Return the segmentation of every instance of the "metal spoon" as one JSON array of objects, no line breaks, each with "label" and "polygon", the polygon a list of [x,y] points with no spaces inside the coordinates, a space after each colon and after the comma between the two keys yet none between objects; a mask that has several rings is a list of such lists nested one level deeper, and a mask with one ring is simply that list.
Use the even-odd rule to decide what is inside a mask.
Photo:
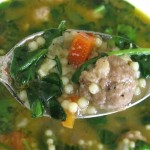
[{"label": "metal spoon", "polygon": [[[25,38],[14,46],[5,56],[1,56],[0,59],[0,81],[9,91],[20,104],[29,109],[30,109],[29,104],[22,100],[21,100],[17,94],[17,93],[11,84],[8,74],[8,72],[6,70],[7,67],[11,62],[13,55],[14,50],[18,47],[24,44],[29,40],[33,39],[38,36],[42,35],[45,32],[43,31],[36,33],[29,36]],[[140,99],[136,100],[132,100],[131,103],[124,107],[120,109],[114,110],[104,110],[101,112],[97,114],[91,115],[80,115],[80,114],[75,117],[80,118],[89,118],[98,117],[106,115],[108,115],[124,110],[134,106],[141,102],[150,96],[150,81],[147,82],[147,87]],[[108,41],[114,38],[123,38],[118,36],[113,36],[106,34],[98,32],[89,31],[79,30],[74,30],[77,32],[85,32],[85,33],[97,35],[101,37],[104,41],[108,40]],[[132,43],[129,43],[130,48],[133,48],[131,47],[136,46]],[[73,30],[75,29],[69,29],[65,32],[69,32]],[[46,113],[43,115],[46,116],[51,117]],[[128,41],[127,38],[126,40]]]}]

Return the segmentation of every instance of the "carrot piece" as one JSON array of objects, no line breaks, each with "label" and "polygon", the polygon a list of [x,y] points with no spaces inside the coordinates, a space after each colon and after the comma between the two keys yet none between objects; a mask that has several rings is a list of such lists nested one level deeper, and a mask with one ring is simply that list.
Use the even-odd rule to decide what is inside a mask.
[{"label": "carrot piece", "polygon": [[75,65],[75,66],[79,66],[85,62],[88,58],[88,57],[90,54],[93,48],[94,44],[94,40],[95,40],[94,36],[84,33],[78,33],[75,38],[74,38],[72,43],[71,46],[69,53],[68,59],[69,63]]},{"label": "carrot piece", "polygon": [[73,114],[67,111],[67,113],[66,111],[67,116],[66,120],[62,122],[62,124],[64,127],[72,129],[74,125],[75,119],[75,114]]},{"label": "carrot piece", "polygon": [[15,149],[16,150],[25,150],[25,148],[22,142],[23,137],[24,139],[24,134],[20,132],[12,132],[14,133],[10,134],[11,139],[10,140],[11,144]]},{"label": "carrot piece", "polygon": [[25,147],[23,143],[22,144],[22,139],[26,138],[25,137],[24,133],[18,131],[14,131],[14,132],[4,135],[0,135],[0,143],[5,143],[3,144],[9,145],[15,150],[25,150]]}]

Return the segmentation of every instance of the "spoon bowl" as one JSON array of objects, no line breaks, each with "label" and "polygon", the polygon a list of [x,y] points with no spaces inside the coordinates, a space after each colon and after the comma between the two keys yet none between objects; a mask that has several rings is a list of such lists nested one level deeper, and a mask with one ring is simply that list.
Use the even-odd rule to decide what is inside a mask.
[{"label": "spoon bowl", "polygon": [[[41,31],[41,32],[36,33],[29,36],[25,38],[14,46],[5,56],[1,56],[0,59],[0,81],[9,91],[20,104],[25,107],[29,109],[30,109],[29,103],[19,98],[18,94],[17,93],[11,83],[11,79],[7,70],[8,67],[11,63],[13,57],[13,53],[16,48],[21,46],[25,44],[26,42],[44,34],[45,31]],[[89,118],[98,117],[106,115],[109,115],[129,108],[134,106],[138,104],[150,96],[150,82],[148,79],[147,81],[147,85],[146,89],[140,97],[140,99],[136,99],[131,101],[128,105],[122,108],[116,109],[106,110],[102,110],[100,113],[91,115],[77,114],[76,118]],[[127,41],[129,48],[133,48],[138,46],[131,42],[129,40],[119,36],[114,36],[98,32],[89,31],[79,30],[69,29],[64,32],[67,32],[75,31],[78,32],[84,32],[88,34],[91,34],[100,36],[104,41],[108,41],[112,39],[122,39]],[[45,111],[44,116],[50,117],[48,113],[46,112]]]}]

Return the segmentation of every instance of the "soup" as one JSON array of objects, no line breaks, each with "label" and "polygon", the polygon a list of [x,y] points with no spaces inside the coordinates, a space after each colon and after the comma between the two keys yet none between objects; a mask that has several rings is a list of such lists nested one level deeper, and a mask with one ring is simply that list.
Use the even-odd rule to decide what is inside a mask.
[{"label": "soup", "polygon": [[[139,66],[140,60],[146,59],[147,57],[146,53],[150,53],[148,49],[138,48],[132,49],[137,46],[129,40],[128,42],[125,38],[115,36],[111,38],[106,39],[99,35],[94,34],[82,31],[70,30],[71,31],[65,29],[65,23],[63,20],[58,28],[54,28],[46,30],[40,35],[36,36],[32,39],[27,40],[24,44],[15,48],[13,52],[12,59],[8,65],[8,70],[7,75],[13,86],[18,93],[18,96],[25,104],[29,103],[32,114],[35,118],[43,116],[45,112],[52,117],[67,122],[68,118],[75,118],[75,116],[87,116],[100,114],[106,111],[117,110],[123,109],[134,100],[139,99],[144,95],[147,87],[145,79],[140,77],[144,74],[149,75],[142,70],[146,70],[142,65],[141,69]],[[123,47],[117,43],[125,43]],[[133,61],[137,59],[137,63]],[[126,50],[120,50],[121,48]]]},{"label": "soup", "polygon": [[[16,102],[1,84],[0,117],[0,148],[3,149],[27,150],[32,149],[46,150],[80,149],[92,149],[96,150],[105,149],[149,149],[150,136],[149,132],[150,128],[149,113],[149,102],[147,100],[133,108],[113,115],[90,119],[76,120],[73,129],[68,129],[61,126],[61,123],[53,119],[46,117],[35,119],[32,118],[29,111],[21,106]],[[5,54],[21,39],[26,36],[37,31],[40,31],[46,28],[55,27],[59,24],[61,20],[67,20],[68,27],[87,30],[93,30],[111,34],[124,36],[135,42],[141,47],[149,47],[149,36],[150,26],[138,19],[134,13],[134,8],[125,3],[118,1],[96,1],[94,2],[89,0],[85,1],[77,1],[79,0],[67,1],[63,0],[59,1],[40,1],[32,0],[31,2],[22,0],[24,1],[15,1],[1,5],[0,30],[1,34],[0,39],[0,48],[1,55]]]}]

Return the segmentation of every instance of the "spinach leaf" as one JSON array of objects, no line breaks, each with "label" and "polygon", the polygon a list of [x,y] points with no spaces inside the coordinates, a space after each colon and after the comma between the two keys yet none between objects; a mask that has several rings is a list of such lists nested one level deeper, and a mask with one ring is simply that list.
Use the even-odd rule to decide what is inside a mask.
[{"label": "spinach leaf", "polygon": [[[52,18],[57,20],[58,22],[57,18],[58,20],[60,15],[61,17],[61,10],[55,9],[57,8],[52,8],[51,10],[51,14]],[[61,7],[60,7],[61,9],[63,8]],[[62,13],[64,11],[63,9]]]},{"label": "spinach leaf", "polygon": [[43,110],[44,112],[41,100],[40,101],[39,96],[34,102],[33,100],[31,107],[32,117],[35,118],[42,117],[43,115]]},{"label": "spinach leaf", "polygon": [[6,132],[8,132],[12,130],[14,126],[11,122],[12,122],[12,117],[14,117],[13,111],[13,107],[11,107],[15,104],[10,103],[12,102],[6,99],[3,100],[2,98],[0,101],[0,134],[2,134]]},{"label": "spinach leaf", "polygon": [[53,39],[61,35],[60,31],[58,29],[52,28],[54,29],[49,29],[44,32],[43,36],[46,41],[45,44],[46,42],[46,46],[48,46],[52,43]]},{"label": "spinach leaf", "polygon": [[141,123],[144,125],[150,124],[150,115],[147,115],[143,116],[139,119],[141,119]]},{"label": "spinach leaf", "polygon": [[35,119],[37,117],[41,117],[43,114],[43,110],[44,106],[49,107],[47,103],[54,97],[59,96],[61,95],[61,91],[59,87],[60,86],[58,86],[54,84],[48,83],[44,81],[35,81],[31,83],[29,88],[27,88],[27,94],[29,101],[32,114],[32,115]]},{"label": "spinach leaf", "polygon": [[[63,3],[52,7],[51,10],[51,15],[54,23],[55,21],[56,25],[58,21],[59,23],[61,19],[62,20],[63,20],[65,15],[65,3]],[[62,14],[63,14],[63,15],[62,16]]]},{"label": "spinach leaf", "polygon": [[15,78],[16,74],[17,74],[22,71],[26,70],[28,68],[33,64],[35,64],[46,54],[48,50],[47,49],[39,50],[31,52],[28,52],[28,50],[26,46],[22,46],[24,47],[17,47],[14,51],[13,59],[11,64],[10,67],[10,73],[11,77]]},{"label": "spinach leaf", "polygon": [[19,0],[14,0],[16,1],[12,1],[10,5],[11,8],[16,8],[14,9],[18,8],[26,6],[25,5],[25,3],[24,2]]},{"label": "spinach leaf", "polygon": [[[16,80],[16,76],[19,82],[20,81],[23,79],[21,77],[25,78],[22,80],[27,80],[27,82],[29,78],[32,78],[27,76],[28,72],[30,77],[30,74],[33,78],[33,75],[31,75],[32,69],[35,70],[33,66],[31,65],[34,65],[35,66],[43,56],[47,53],[47,49],[43,49],[31,52],[28,52],[28,48],[25,46],[21,47],[17,47],[14,51],[13,59],[11,64],[10,67],[10,75],[12,79]],[[32,66],[32,68],[29,67]],[[23,72],[24,70],[24,73],[21,72]],[[33,72],[32,74],[34,74]],[[20,74],[21,73],[21,76]],[[25,79],[26,78],[28,79]]]},{"label": "spinach leaf", "polygon": [[147,143],[143,141],[139,140],[137,140],[135,144],[135,150],[150,150],[150,145]]},{"label": "spinach leaf", "polygon": [[131,58],[134,62],[135,61],[139,63],[141,76],[145,78],[150,78],[150,65],[149,67],[150,63],[150,54],[148,55],[135,55],[131,56]]},{"label": "spinach leaf", "polygon": [[21,28],[20,30],[18,23],[17,24],[17,20],[9,20],[5,19],[7,18],[7,13],[2,11],[1,13],[0,11],[0,34],[5,40],[5,42],[0,44],[0,48],[5,49],[5,53],[6,52],[12,48],[20,39],[24,37],[26,33],[21,32]]},{"label": "spinach leaf", "polygon": [[115,144],[118,137],[117,135],[110,131],[105,129],[102,129],[101,131],[100,129],[99,136],[102,143],[107,145],[111,145]]},{"label": "spinach leaf", "polygon": [[29,102],[32,115],[33,118],[35,118],[43,116],[44,109],[43,105],[39,96],[39,91],[38,93],[39,86],[38,82],[34,82],[31,87],[27,88],[27,95]]},{"label": "spinach leaf", "polygon": [[106,145],[107,148],[112,150],[116,150],[117,144],[118,135],[109,130],[105,129],[100,129],[99,134],[100,140],[102,143],[102,144]]},{"label": "spinach leaf", "polygon": [[128,49],[137,48],[137,46],[134,42],[129,39],[125,37],[115,36],[113,36],[113,40],[114,40],[116,46],[120,48],[119,49],[123,50],[124,49]]},{"label": "spinach leaf", "polygon": [[46,46],[49,46],[55,38],[62,35],[62,34],[66,29],[65,23],[67,22],[63,21],[62,21],[58,27],[59,28],[52,28],[44,31],[43,36],[45,38],[46,42]]},{"label": "spinach leaf", "polygon": [[35,65],[30,66],[28,69],[27,69],[19,73],[17,73],[17,75],[15,77],[15,84],[18,85],[27,85],[28,83],[36,78],[36,70],[37,66]]},{"label": "spinach leaf", "polygon": [[56,64],[59,74],[62,75],[62,66],[60,60],[58,56],[57,55],[54,59],[56,62]]},{"label": "spinach leaf", "polygon": [[51,73],[42,79],[44,81],[54,84],[58,85],[61,89],[62,87],[62,81],[60,77],[57,73],[53,72],[54,73]]},{"label": "spinach leaf", "polygon": [[61,91],[60,87],[58,85],[42,81],[40,81],[39,83],[38,81],[39,87],[38,91],[39,95],[39,96],[45,103],[49,101],[54,97],[57,97],[61,95],[62,94]]},{"label": "spinach leaf", "polygon": [[22,60],[22,64],[18,64],[20,65],[19,70],[20,71],[24,71],[25,70],[33,64],[35,64],[44,56],[45,56],[48,50],[49,49],[43,49],[41,50],[37,50],[32,52],[28,52],[26,56],[27,57],[23,62]]},{"label": "spinach leaf", "polygon": [[47,49],[34,51],[33,52],[29,52],[28,53],[26,45],[22,47],[18,47],[14,50],[14,54],[12,62],[10,66],[10,70],[9,70],[11,78],[15,81],[15,84],[24,84],[22,85],[28,84],[28,82],[35,79],[36,75],[36,70],[37,66],[41,60],[45,55],[47,53]]},{"label": "spinach leaf", "polygon": [[43,99],[43,101],[48,113],[54,118],[57,119],[64,121],[66,118],[66,114],[65,112],[58,101],[57,100],[56,98],[62,94],[62,81],[60,77],[57,73],[49,73],[51,74],[47,76],[42,79],[44,81],[42,85],[41,84],[40,93],[39,91],[42,101]]},{"label": "spinach leaf", "polygon": [[49,112],[51,116],[52,117],[59,120],[64,121],[66,120],[66,114],[64,110],[61,106],[59,102],[58,102],[56,98],[54,98],[50,100],[49,103]]},{"label": "spinach leaf", "polygon": [[119,24],[117,27],[117,34],[124,37],[128,38],[132,41],[135,41],[136,39],[136,29],[129,25],[123,24]]},{"label": "spinach leaf", "polygon": [[83,71],[87,69],[89,65],[94,64],[95,64],[98,59],[103,57],[108,55],[104,53],[102,54],[87,61],[78,68],[77,68],[72,77],[72,81],[75,83],[78,83],[79,81],[80,76],[82,72]]},{"label": "spinach leaf", "polygon": [[52,117],[56,119],[64,120],[66,117],[65,111],[63,109],[60,104],[56,99],[58,97],[62,94],[62,82],[59,75],[56,73],[52,73],[46,77],[43,78],[42,81],[40,81],[38,80],[31,83],[30,82],[30,86],[27,90],[27,93],[29,101],[32,114],[33,117],[39,117],[43,115],[43,109],[47,110],[47,111],[51,116]]},{"label": "spinach leaf", "polygon": [[94,9],[94,13],[96,14],[99,13],[104,14],[102,13],[106,12],[106,8],[105,5],[100,5]]},{"label": "spinach leaf", "polygon": [[64,19],[63,22],[62,20],[58,27],[59,32],[62,34],[63,34],[63,33],[66,29],[66,24],[65,26],[66,22]]},{"label": "spinach leaf", "polygon": [[136,48],[134,49],[129,49],[119,50],[107,52],[106,54],[110,56],[111,55],[121,56],[122,55],[135,56],[133,55],[139,56],[146,55],[150,55],[150,48]]},{"label": "spinach leaf", "polygon": [[[22,64],[22,62],[24,62],[26,58],[27,52],[28,50],[26,46],[21,46],[23,47],[17,47],[14,51],[12,62],[10,66],[10,74],[12,78],[16,78],[15,77],[19,71],[20,67]],[[24,57],[21,57],[22,56]]]}]

